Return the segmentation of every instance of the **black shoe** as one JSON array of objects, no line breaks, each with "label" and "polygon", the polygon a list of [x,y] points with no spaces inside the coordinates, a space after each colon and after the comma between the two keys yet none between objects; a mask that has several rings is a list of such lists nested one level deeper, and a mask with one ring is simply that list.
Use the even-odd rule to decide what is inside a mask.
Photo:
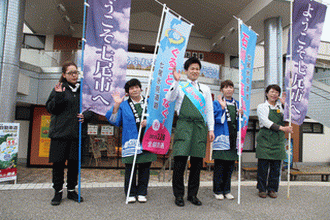
[{"label": "black shoe", "polygon": [[195,196],[188,196],[187,199],[189,201],[193,204],[199,206],[203,205],[202,204],[202,202]]},{"label": "black shoe", "polygon": [[63,192],[61,191],[59,192],[55,192],[55,194],[52,200],[51,201],[51,205],[55,206],[60,205],[62,198],[62,196]]},{"label": "black shoe", "polygon": [[[68,191],[67,196],[67,198],[76,202],[78,202],[78,198],[79,198],[77,193],[75,192],[77,191]],[[83,198],[81,196],[80,198],[80,202],[83,202]]]},{"label": "black shoe", "polygon": [[176,197],[175,199],[175,203],[176,205],[181,207],[184,206],[184,201],[183,197]]}]

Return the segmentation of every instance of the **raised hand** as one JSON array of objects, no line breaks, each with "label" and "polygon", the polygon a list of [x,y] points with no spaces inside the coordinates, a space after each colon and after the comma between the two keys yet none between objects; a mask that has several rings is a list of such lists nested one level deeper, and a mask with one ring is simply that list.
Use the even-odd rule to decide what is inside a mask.
[{"label": "raised hand", "polygon": [[226,100],[224,99],[222,99],[222,95],[220,95],[222,94],[218,95],[217,99],[218,97],[218,102],[219,102],[223,110],[224,108],[225,110],[226,104]]},{"label": "raised hand", "polygon": [[55,87],[55,91],[58,92],[64,92],[65,91],[65,87],[63,87],[61,82],[60,82],[56,84]]},{"label": "raised hand", "polygon": [[125,96],[125,95],[121,97],[119,92],[117,91],[115,91],[112,95],[113,99],[115,103],[120,105],[122,103]]},{"label": "raised hand", "polygon": [[286,97],[286,92],[283,92],[282,95],[283,96],[279,98],[280,101],[284,106]]},{"label": "raised hand", "polygon": [[181,76],[181,71],[176,72],[178,71],[176,71],[176,67],[177,66],[173,67],[173,73],[172,71],[175,80],[178,81],[180,80]]},{"label": "raised hand", "polygon": [[121,98],[119,91],[118,93],[118,91],[116,91],[112,94],[111,94],[115,103],[113,109],[113,114],[117,113],[121,103],[122,103],[125,96],[124,94]]}]

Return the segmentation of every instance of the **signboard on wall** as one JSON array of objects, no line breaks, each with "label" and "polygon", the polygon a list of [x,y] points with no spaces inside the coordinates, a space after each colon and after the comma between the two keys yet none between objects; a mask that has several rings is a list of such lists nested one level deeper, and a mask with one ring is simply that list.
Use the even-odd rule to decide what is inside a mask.
[{"label": "signboard on wall", "polygon": [[17,158],[19,142],[19,127],[20,129],[19,123],[0,123],[0,182],[7,181],[16,180],[17,176]]},{"label": "signboard on wall", "polygon": [[41,116],[40,131],[39,150],[39,157],[49,157],[50,142],[50,138],[48,137],[49,129],[51,118],[51,116],[47,115],[43,115]]}]

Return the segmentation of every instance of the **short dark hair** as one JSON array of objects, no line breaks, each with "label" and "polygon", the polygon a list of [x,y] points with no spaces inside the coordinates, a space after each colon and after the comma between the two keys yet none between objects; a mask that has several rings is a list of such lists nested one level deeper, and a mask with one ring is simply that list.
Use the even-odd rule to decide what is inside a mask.
[{"label": "short dark hair", "polygon": [[279,96],[281,94],[281,90],[280,86],[279,86],[276,84],[270,84],[272,85],[268,85],[265,91],[266,99],[267,100],[268,99],[267,96],[268,92],[272,89],[273,89],[279,92]]},{"label": "short dark hair", "polygon": [[221,81],[220,90],[222,90],[224,88],[229,86],[234,87],[234,83],[230,80],[226,80],[222,82]]},{"label": "short dark hair", "polygon": [[124,86],[126,94],[127,93],[129,93],[129,88],[137,85],[138,86],[142,89],[141,83],[138,79],[134,78],[126,82],[125,86]]},{"label": "short dark hair", "polygon": [[66,80],[63,76],[63,74],[65,74],[67,70],[68,67],[71,66],[76,66],[74,67],[78,68],[76,64],[72,61],[66,61],[62,66],[62,72],[59,82],[66,82]]},{"label": "short dark hair", "polygon": [[199,65],[200,69],[202,68],[201,63],[199,59],[195,57],[192,57],[187,60],[186,61],[184,65],[184,69],[187,70],[188,70],[189,66],[192,64],[197,63]]}]

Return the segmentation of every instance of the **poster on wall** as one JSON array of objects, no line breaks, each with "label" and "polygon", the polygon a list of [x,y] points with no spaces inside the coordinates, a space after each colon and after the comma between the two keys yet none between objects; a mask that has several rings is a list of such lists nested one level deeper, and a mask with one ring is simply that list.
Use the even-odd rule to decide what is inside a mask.
[{"label": "poster on wall", "polygon": [[104,125],[102,125],[101,128],[101,135],[109,136],[113,136],[114,134],[114,126]]},{"label": "poster on wall", "polygon": [[0,123],[0,182],[7,181],[16,180],[17,176],[17,158],[19,142],[19,127],[20,129],[19,123]]},{"label": "poster on wall", "polygon": [[51,118],[51,116],[47,115],[43,115],[41,116],[40,131],[39,150],[39,157],[49,157],[50,141],[50,139],[48,135],[49,133],[49,129]]}]

